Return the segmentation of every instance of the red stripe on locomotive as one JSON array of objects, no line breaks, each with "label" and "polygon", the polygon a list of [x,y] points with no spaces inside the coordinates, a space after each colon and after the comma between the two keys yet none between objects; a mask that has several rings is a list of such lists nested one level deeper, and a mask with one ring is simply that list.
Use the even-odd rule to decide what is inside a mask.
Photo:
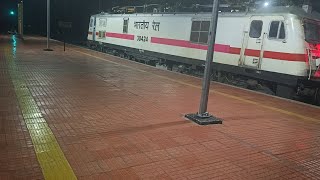
[{"label": "red stripe on locomotive", "polygon": [[[151,39],[151,43],[152,43],[175,46],[188,48],[205,50],[209,49],[207,45],[195,44],[189,41],[163,38],[152,37]],[[295,54],[279,52],[265,51],[263,57],[266,58],[274,59],[278,60],[295,61],[299,61],[304,62],[305,60],[305,54]],[[232,47],[228,45],[219,44],[215,44],[215,51],[217,52],[233,54],[240,54],[241,50],[241,48]],[[248,56],[260,57],[260,50],[246,49],[245,51],[245,55]]]},{"label": "red stripe on locomotive", "polygon": [[134,40],[134,35],[128,34],[115,33],[107,32],[106,35],[106,37],[109,37],[123,39],[130,40]]}]

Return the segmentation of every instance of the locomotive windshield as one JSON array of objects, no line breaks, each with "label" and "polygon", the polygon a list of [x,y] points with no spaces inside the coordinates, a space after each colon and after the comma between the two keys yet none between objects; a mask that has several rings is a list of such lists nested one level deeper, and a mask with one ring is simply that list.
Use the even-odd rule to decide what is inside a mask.
[{"label": "locomotive windshield", "polygon": [[305,22],[304,24],[305,34],[305,38],[307,42],[314,43],[319,43],[320,41],[320,25],[318,23],[314,22]]}]

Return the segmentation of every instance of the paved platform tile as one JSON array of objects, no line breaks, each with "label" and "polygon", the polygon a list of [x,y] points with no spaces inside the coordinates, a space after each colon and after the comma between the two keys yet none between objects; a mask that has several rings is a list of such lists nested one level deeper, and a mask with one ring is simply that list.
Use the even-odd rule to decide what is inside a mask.
[{"label": "paved platform tile", "polygon": [[184,118],[185,114],[197,111],[200,95],[201,79],[158,69],[86,49],[69,45],[66,52],[62,52],[62,46],[57,42],[52,43],[53,52],[42,52],[45,43],[42,38],[26,37],[24,41],[16,40],[16,47],[13,46],[11,37],[0,35],[0,101],[0,145],[5,148],[0,149],[0,179],[12,179],[25,177],[29,179],[158,179],[319,179],[320,112],[319,108],[292,102],[216,83],[211,87],[208,111],[225,120],[222,125],[208,126],[199,126]]}]

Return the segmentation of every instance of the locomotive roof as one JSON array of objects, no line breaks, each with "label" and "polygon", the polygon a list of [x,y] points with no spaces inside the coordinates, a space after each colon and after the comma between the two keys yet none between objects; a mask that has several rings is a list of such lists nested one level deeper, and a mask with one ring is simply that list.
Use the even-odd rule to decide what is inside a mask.
[{"label": "locomotive roof", "polygon": [[[294,7],[272,7],[268,8],[262,8],[255,11],[249,12],[225,12],[219,13],[219,16],[230,17],[239,17],[257,15],[291,15],[295,15],[301,18],[315,19],[320,20],[320,14],[318,13],[306,13],[302,8]],[[198,16],[209,16],[212,14],[208,12],[202,13],[192,13],[188,12],[184,13],[178,12],[180,13],[175,13],[169,12],[171,13],[144,13],[124,14],[116,14],[102,13],[94,15],[95,16],[104,16],[108,17],[113,16],[111,17],[136,16],[189,16],[193,17]]]},{"label": "locomotive roof", "polygon": [[292,7],[275,7],[271,8],[263,8],[256,11],[257,14],[291,14],[296,15],[303,18],[309,18],[316,19],[320,20],[320,14],[315,12],[313,13],[306,13],[302,8]]}]

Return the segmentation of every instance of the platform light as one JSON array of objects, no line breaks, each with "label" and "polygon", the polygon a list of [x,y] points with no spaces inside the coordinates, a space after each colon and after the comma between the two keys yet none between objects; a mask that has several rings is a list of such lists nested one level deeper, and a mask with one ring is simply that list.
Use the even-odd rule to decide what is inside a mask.
[{"label": "platform light", "polygon": [[269,2],[265,2],[264,5],[264,7],[266,7],[270,5],[270,3]]}]

